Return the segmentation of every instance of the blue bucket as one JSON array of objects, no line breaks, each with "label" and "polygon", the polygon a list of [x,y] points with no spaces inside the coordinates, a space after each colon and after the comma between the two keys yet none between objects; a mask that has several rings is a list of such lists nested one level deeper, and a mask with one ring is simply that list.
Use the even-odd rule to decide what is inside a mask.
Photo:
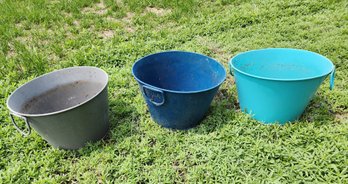
[{"label": "blue bucket", "polygon": [[181,129],[187,129],[196,126],[204,117],[209,108],[212,101],[219,87],[226,78],[226,73],[222,65],[212,58],[196,53],[180,51],[167,51],[149,55],[142,58],[135,62],[133,66],[132,72],[139,85],[147,104],[151,115],[154,121],[166,128]]},{"label": "blue bucket", "polygon": [[334,84],[334,74],[335,68],[332,62],[325,57],[316,53],[304,50],[281,48],[271,48],[245,52],[237,55],[230,60],[229,65],[231,73],[234,75],[241,110],[250,114],[256,119],[267,124],[277,122],[281,124],[298,119],[303,112],[321,84],[327,76],[331,74],[330,85],[331,90]]}]

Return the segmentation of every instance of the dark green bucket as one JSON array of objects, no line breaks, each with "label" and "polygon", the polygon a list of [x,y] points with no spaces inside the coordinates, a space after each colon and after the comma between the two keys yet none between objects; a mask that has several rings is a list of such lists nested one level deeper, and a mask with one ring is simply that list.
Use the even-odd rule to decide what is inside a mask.
[{"label": "dark green bucket", "polygon": [[[25,84],[14,91],[12,95],[8,98],[7,105],[10,111],[11,120],[18,131],[25,135],[29,135],[32,127],[51,145],[58,148],[69,149],[77,149],[83,146],[88,142],[98,140],[104,137],[109,128],[108,115],[108,99],[107,91],[108,75],[101,69],[94,67],[73,67],[52,72],[37,78]],[[17,126],[13,116],[21,117],[25,121],[27,128],[25,132]]]}]

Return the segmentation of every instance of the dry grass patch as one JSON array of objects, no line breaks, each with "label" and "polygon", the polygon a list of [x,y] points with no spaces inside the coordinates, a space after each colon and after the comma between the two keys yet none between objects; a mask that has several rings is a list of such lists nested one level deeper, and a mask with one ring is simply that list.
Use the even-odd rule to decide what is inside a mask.
[{"label": "dry grass patch", "polygon": [[348,123],[348,113],[344,113],[342,114],[336,114],[335,116],[335,120],[336,118],[339,122],[344,123]]},{"label": "dry grass patch", "polygon": [[102,37],[104,39],[108,39],[113,37],[114,35],[115,34],[113,30],[105,30],[101,32],[100,31],[99,36]]},{"label": "dry grass patch", "polygon": [[130,12],[129,11],[123,19],[122,17],[122,21],[127,22],[128,22],[128,23],[132,21],[132,20],[135,15],[134,13]]},{"label": "dry grass patch", "polygon": [[107,13],[107,9],[103,9],[95,11],[95,14],[102,15],[106,14]]},{"label": "dry grass patch", "polygon": [[24,45],[31,45],[46,46],[50,44],[51,43],[50,40],[37,38],[37,36],[34,40],[33,36],[29,35],[25,35],[27,36],[19,36],[14,39]]},{"label": "dry grass patch", "polygon": [[86,14],[91,13],[99,15],[103,15],[107,13],[107,8],[103,1],[100,1],[102,2],[96,4],[92,7],[86,7],[82,9],[82,13]]},{"label": "dry grass patch", "polygon": [[86,7],[82,9],[82,13],[86,14],[89,13],[93,13],[94,11],[94,9],[90,7]]},{"label": "dry grass patch", "polygon": [[54,53],[50,53],[47,58],[48,60],[48,61],[52,62],[53,61],[54,62],[59,60],[61,58]]},{"label": "dry grass patch", "polygon": [[42,40],[40,40],[39,39],[38,44],[42,46],[46,46],[50,44],[50,41],[46,39]]},{"label": "dry grass patch", "polygon": [[109,16],[105,18],[107,19],[106,20],[110,22],[117,23],[121,22],[119,19]]},{"label": "dry grass patch", "polygon": [[33,40],[33,38],[32,37],[27,35],[28,36],[19,36],[15,38],[15,40],[23,44],[27,44],[28,42],[32,42]]},{"label": "dry grass patch", "polygon": [[106,20],[110,22],[116,23],[120,23],[119,24],[124,26],[126,31],[130,33],[134,33],[135,31],[135,30],[131,25],[131,21],[134,16],[134,13],[127,13],[127,15],[121,20],[118,19],[110,16],[106,17]]},{"label": "dry grass patch", "polygon": [[65,30],[64,31],[64,35],[66,39],[73,39],[76,37],[72,34],[74,33],[69,32],[71,31]]},{"label": "dry grass patch", "polygon": [[63,11],[63,16],[66,17],[72,17],[72,13],[64,12]]},{"label": "dry grass patch", "polygon": [[61,1],[57,0],[49,0],[49,3],[53,4],[57,4]]},{"label": "dry grass patch", "polygon": [[80,21],[76,20],[74,20],[73,23],[73,25],[78,26],[80,26]]},{"label": "dry grass patch", "polygon": [[125,29],[126,31],[130,33],[134,33],[135,31],[135,29],[133,28],[131,24],[132,20],[135,15],[134,13],[130,12],[129,11],[123,19],[122,17],[122,22],[124,22],[126,24]]},{"label": "dry grass patch", "polygon": [[100,1],[102,2],[96,4],[96,7],[100,9],[105,9],[106,7],[104,3],[104,1]]},{"label": "dry grass patch", "polygon": [[14,57],[17,53],[16,52],[13,44],[9,43],[8,44],[9,48],[10,48],[7,53],[6,56],[8,58]]},{"label": "dry grass patch", "polygon": [[172,32],[176,32],[181,31],[179,30],[183,28],[183,26],[181,25],[177,25],[176,23],[172,22],[165,22],[167,23],[162,23],[157,26],[156,30],[160,31],[161,30],[171,30]]},{"label": "dry grass patch", "polygon": [[23,24],[20,22],[19,22],[15,24],[15,27],[21,29],[23,28]]},{"label": "dry grass patch", "polygon": [[131,27],[126,27],[125,30],[130,33],[134,33],[135,31],[135,29]]},{"label": "dry grass patch", "polygon": [[[216,55],[217,55],[217,59],[221,61],[228,61],[229,60],[231,56],[227,53],[227,51],[223,49],[223,46],[215,42],[208,39],[202,37],[198,37],[197,40],[199,44],[207,46],[210,51]],[[224,62],[222,63],[225,64]]]},{"label": "dry grass patch", "polygon": [[115,0],[115,2],[118,6],[122,7],[124,4],[122,0]]},{"label": "dry grass patch", "polygon": [[170,9],[166,9],[153,7],[148,7],[144,10],[148,13],[153,13],[157,15],[158,16],[164,16],[172,12],[171,11]]}]

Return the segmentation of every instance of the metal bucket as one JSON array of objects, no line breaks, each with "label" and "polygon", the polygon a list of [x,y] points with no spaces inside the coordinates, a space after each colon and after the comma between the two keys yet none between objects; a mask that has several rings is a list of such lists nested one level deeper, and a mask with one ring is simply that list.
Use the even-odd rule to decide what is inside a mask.
[{"label": "metal bucket", "polygon": [[132,72],[139,85],[144,98],[149,108],[150,113],[155,122],[156,122],[164,127],[176,129],[186,129],[194,127],[201,121],[208,110],[213,99],[219,87],[226,78],[226,73],[222,65],[212,58],[197,53],[178,51],[167,51],[146,56],[138,60],[133,66]]},{"label": "metal bucket", "polygon": [[[103,138],[109,129],[108,114],[108,98],[107,91],[108,75],[102,70],[95,67],[84,66],[82,67],[73,67],[55,71],[39,77],[23,85],[14,91],[7,100],[7,106],[10,111],[10,115],[12,122],[18,131],[25,135],[29,135],[32,127],[51,145],[58,148],[69,149],[77,149],[83,146],[90,141],[95,141]],[[19,129],[12,115],[22,118],[26,124],[26,131]]]},{"label": "metal bucket", "polygon": [[332,90],[334,82],[334,66],[330,60],[323,56],[316,53],[304,50],[281,48],[270,48],[250,51],[239,54],[233,58],[229,63],[231,74],[233,73],[235,80],[241,109],[250,114],[256,119],[265,123],[273,123],[277,122],[281,124],[298,119],[303,112],[321,84],[327,76],[331,74],[330,87]]}]

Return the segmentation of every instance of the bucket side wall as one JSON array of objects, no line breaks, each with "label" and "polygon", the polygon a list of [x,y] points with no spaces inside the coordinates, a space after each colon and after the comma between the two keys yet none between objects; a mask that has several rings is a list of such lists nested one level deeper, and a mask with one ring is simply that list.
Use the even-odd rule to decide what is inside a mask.
[{"label": "bucket side wall", "polygon": [[256,119],[265,123],[271,123],[278,122],[282,124],[298,119],[316,92],[318,88],[325,78],[326,76],[308,80],[296,81],[276,81],[260,79],[248,76],[238,72],[239,71],[234,70],[235,79],[237,88],[238,97],[240,104],[241,110],[251,114]]},{"label": "bucket side wall", "polygon": [[104,137],[107,132],[109,128],[108,107],[108,102],[107,87],[105,87],[101,93],[94,98],[88,102],[76,108],[69,110],[65,112],[52,115],[45,116],[39,117],[30,117],[29,120],[30,125],[51,145],[58,148],[69,149],[77,149],[83,146],[90,141],[96,141]]},{"label": "bucket side wall", "polygon": [[218,87],[204,92],[194,93],[180,93],[164,92],[165,101],[163,105],[157,106],[150,102],[147,97],[143,94],[153,120],[162,126],[167,128],[180,129],[186,129],[191,128],[199,124],[199,123],[205,116],[216,93],[218,89]]}]

